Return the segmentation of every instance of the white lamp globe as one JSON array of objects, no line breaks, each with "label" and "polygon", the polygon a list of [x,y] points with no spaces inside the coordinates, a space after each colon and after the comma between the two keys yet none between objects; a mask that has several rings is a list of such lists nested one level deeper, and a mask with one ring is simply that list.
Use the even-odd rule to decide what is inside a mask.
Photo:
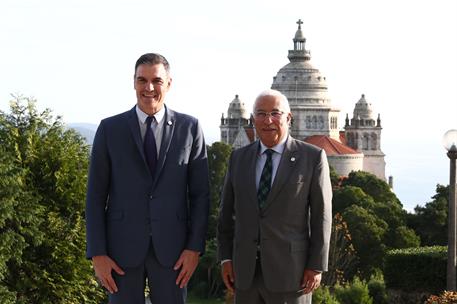
[{"label": "white lamp globe", "polygon": [[457,152],[457,130],[455,129],[451,129],[446,132],[443,137],[443,145],[447,151],[456,152]]}]

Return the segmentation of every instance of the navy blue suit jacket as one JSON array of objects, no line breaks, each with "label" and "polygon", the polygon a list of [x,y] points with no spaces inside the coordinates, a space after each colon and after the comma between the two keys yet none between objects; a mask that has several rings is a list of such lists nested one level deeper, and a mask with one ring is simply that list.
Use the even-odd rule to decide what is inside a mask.
[{"label": "navy blue suit jacket", "polygon": [[157,170],[153,179],[146,163],[137,115],[134,107],[130,111],[102,120],[97,130],[92,149],[89,174],[86,208],[87,250],[87,258],[99,255],[108,255],[121,267],[136,267],[145,259],[151,239],[158,261],[165,266],[173,266],[184,248],[200,252],[204,251],[207,228],[209,204],[209,193],[208,170],[206,148],[202,131],[197,120],[190,116],[173,111],[167,108],[164,119],[163,134],[158,160]]}]

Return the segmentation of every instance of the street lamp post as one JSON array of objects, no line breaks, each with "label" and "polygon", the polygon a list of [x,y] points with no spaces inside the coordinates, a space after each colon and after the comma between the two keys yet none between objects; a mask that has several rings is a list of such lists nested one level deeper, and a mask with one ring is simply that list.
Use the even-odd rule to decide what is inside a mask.
[{"label": "street lamp post", "polygon": [[443,138],[443,142],[444,146],[448,152],[447,154],[450,159],[450,178],[449,201],[449,212],[448,216],[449,220],[448,231],[448,251],[447,274],[447,291],[456,291],[456,268],[457,264],[456,257],[456,186],[456,170],[457,148],[457,130],[453,129],[446,132]]}]

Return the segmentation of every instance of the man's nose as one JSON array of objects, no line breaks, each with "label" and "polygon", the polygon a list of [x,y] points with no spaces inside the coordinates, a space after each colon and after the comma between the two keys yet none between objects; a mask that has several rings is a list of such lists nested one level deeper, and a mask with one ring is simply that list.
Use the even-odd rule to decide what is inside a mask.
[{"label": "man's nose", "polygon": [[149,91],[154,91],[154,87],[152,82],[148,83],[147,82],[146,89]]},{"label": "man's nose", "polygon": [[268,125],[272,123],[273,119],[271,114],[267,114],[264,120],[265,123],[268,124]]}]

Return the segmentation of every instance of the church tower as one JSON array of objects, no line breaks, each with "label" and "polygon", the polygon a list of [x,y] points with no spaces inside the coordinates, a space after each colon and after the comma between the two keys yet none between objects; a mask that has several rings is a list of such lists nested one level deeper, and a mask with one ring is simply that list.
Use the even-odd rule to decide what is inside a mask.
[{"label": "church tower", "polygon": [[250,115],[246,108],[244,103],[240,100],[238,95],[235,95],[235,97],[230,103],[227,112],[227,117],[224,117],[224,113],[222,114],[221,121],[220,129],[221,133],[221,139],[220,141],[233,146],[236,148],[249,144],[252,140],[250,137],[250,132],[246,130],[251,130],[253,133],[253,127],[250,120]]},{"label": "church tower", "polygon": [[352,119],[350,121],[348,114],[346,115],[345,128],[345,136],[348,146],[364,154],[363,166],[363,170],[374,174],[379,178],[386,180],[385,173],[385,155],[381,150],[381,119],[379,113],[376,121],[374,118],[371,104],[366,101],[364,93],[355,106]]},{"label": "church tower", "polygon": [[325,76],[321,75],[320,71],[311,64],[311,58],[310,51],[305,48],[306,41],[301,28],[302,20],[297,20],[298,28],[293,39],[294,48],[288,54],[289,63],[280,69],[274,78],[271,88],[282,92],[288,99],[293,117],[290,131],[292,136],[301,140],[313,135],[324,135],[339,140],[338,121],[339,110],[332,107],[328,94],[328,89]]}]

